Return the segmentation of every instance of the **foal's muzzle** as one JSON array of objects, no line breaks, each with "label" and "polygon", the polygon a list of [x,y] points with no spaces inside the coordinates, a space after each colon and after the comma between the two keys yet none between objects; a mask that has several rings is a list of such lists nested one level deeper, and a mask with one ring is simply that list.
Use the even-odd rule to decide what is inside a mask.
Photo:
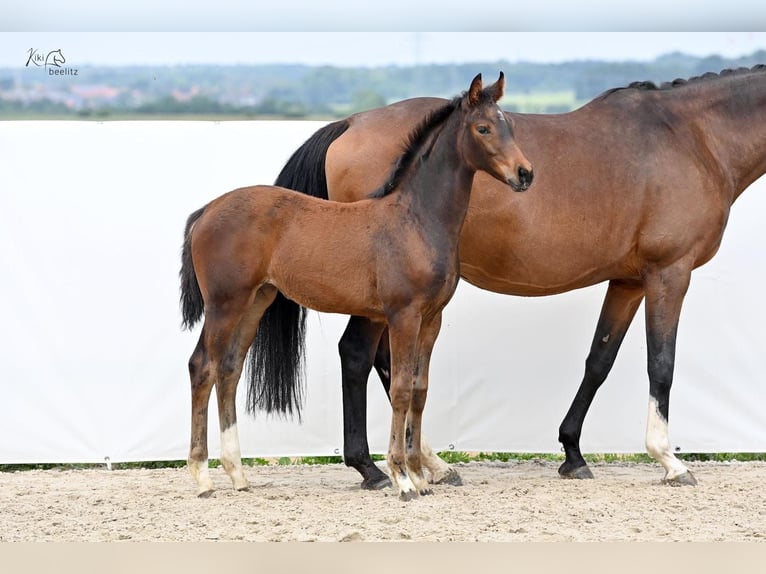
[{"label": "foal's muzzle", "polygon": [[509,178],[507,182],[512,188],[516,192],[526,191],[531,186],[534,175],[532,170],[523,167],[519,167],[517,173],[518,183],[511,178]]}]

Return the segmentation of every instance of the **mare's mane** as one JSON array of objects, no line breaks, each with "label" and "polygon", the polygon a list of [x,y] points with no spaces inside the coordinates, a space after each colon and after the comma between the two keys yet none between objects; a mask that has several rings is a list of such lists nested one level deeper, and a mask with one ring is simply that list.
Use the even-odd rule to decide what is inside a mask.
[{"label": "mare's mane", "polygon": [[766,71],[766,64],[757,64],[751,68],[743,67],[735,69],[725,69],[718,73],[708,72],[699,76],[694,76],[687,79],[678,78],[672,81],[662,83],[658,85],[651,81],[636,81],[629,84],[628,86],[613,88],[604,92],[595,99],[602,99],[618,91],[629,89],[635,89],[648,91],[663,90],[667,90],[690,84],[696,84],[729,76],[740,75],[756,72],[762,72]]}]

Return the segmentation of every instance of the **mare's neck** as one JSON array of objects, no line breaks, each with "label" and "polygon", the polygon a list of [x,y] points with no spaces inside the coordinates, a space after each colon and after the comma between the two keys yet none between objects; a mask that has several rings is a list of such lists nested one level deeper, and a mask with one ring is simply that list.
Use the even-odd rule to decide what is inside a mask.
[{"label": "mare's neck", "polygon": [[[697,124],[713,157],[717,160],[719,169],[729,183],[732,202],[751,184],[766,172],[766,69],[747,73],[731,75],[708,81],[702,80],[696,88],[699,106],[690,116]],[[696,89],[690,85],[688,89]]]}]

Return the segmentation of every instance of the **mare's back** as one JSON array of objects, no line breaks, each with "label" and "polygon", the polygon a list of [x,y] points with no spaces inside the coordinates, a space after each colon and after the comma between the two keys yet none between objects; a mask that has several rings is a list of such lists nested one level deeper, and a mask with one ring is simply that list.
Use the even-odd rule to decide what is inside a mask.
[{"label": "mare's back", "polygon": [[347,202],[356,201],[365,197],[380,187],[386,180],[395,161],[401,156],[409,134],[416,125],[430,112],[444,105],[448,101],[440,98],[413,98],[375,109],[359,113],[348,118],[349,129],[328,148],[325,165],[327,182],[331,200]]}]

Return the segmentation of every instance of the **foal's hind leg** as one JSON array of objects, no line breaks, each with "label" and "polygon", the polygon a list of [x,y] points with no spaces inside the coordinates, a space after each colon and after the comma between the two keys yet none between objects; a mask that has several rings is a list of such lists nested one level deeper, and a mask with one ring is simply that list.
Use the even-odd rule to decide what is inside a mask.
[{"label": "foal's hind leg", "polygon": [[189,361],[189,368],[191,383],[191,442],[188,460],[188,467],[197,485],[197,494],[201,497],[209,496],[214,490],[212,481],[209,474],[208,463],[207,431],[208,417],[208,407],[210,395],[214,381],[212,375],[205,342],[206,338],[205,328],[203,327],[198,343]]},{"label": "foal's hind leg", "polygon": [[643,285],[639,282],[610,281],[589,354],[586,360],[584,376],[576,395],[559,429],[559,440],[562,444],[565,452],[566,459],[557,472],[564,478],[594,478],[580,451],[580,438],[584,419],[598,389],[605,380],[611,369],[625,335],[643,298]]},{"label": "foal's hind leg", "polygon": [[277,290],[272,287],[267,287],[259,290],[252,305],[242,316],[232,335],[227,352],[222,363],[221,374],[216,389],[221,437],[221,464],[232,482],[235,490],[247,490],[250,485],[244,474],[241,461],[241,453],[237,427],[236,400],[236,391],[245,358],[255,336],[260,319],[277,294]]},{"label": "foal's hind leg", "polygon": [[232,301],[227,301],[225,312],[214,304],[208,306],[199,342],[189,362],[192,391],[192,427],[190,451],[188,462],[190,471],[197,485],[197,494],[201,497],[208,497],[214,489],[208,470],[207,426],[209,397],[214,384],[218,400],[222,448],[222,464],[234,483],[235,488],[245,489],[248,485],[241,468],[235,406],[236,387],[248,347],[252,341],[261,315],[276,294],[275,290],[268,303],[257,296],[253,298],[258,304],[249,299],[243,301],[238,305]]},{"label": "foal's hind leg", "polygon": [[[220,412],[221,397],[227,394],[227,378],[238,372],[235,357],[230,350],[232,335],[236,322],[236,317],[222,316],[213,308],[208,308],[199,343],[189,362],[192,390],[192,433],[188,465],[191,473],[197,484],[197,496],[206,498],[212,494],[214,487],[208,471],[207,427],[209,398],[213,386],[216,385]],[[234,432],[225,437],[229,443],[238,441],[235,427]]]}]

